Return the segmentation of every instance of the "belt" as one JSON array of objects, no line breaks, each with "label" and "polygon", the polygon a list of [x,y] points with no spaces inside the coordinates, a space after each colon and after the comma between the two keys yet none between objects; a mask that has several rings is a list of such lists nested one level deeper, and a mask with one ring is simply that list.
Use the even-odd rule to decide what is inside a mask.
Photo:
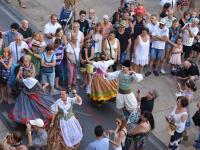
[{"label": "belt", "polygon": [[122,94],[130,94],[132,91],[129,89],[125,90],[119,89],[119,93]]}]

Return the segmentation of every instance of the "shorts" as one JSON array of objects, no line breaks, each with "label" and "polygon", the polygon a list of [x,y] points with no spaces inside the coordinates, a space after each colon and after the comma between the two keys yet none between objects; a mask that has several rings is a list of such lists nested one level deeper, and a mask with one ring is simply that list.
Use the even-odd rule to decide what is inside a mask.
[{"label": "shorts", "polygon": [[84,73],[85,72],[89,74],[93,73],[93,65],[89,64],[85,64],[85,65],[80,67],[80,72]]},{"label": "shorts", "polygon": [[60,64],[58,65],[56,65],[55,68],[55,77],[61,77],[62,75],[62,71],[63,73],[62,69],[62,65]]},{"label": "shorts", "polygon": [[43,73],[41,74],[42,80],[43,83],[47,83],[52,87],[54,87],[55,77],[55,72],[51,73]]},{"label": "shorts", "polygon": [[150,55],[151,60],[162,60],[164,57],[165,53],[164,49],[161,49],[151,48]]}]

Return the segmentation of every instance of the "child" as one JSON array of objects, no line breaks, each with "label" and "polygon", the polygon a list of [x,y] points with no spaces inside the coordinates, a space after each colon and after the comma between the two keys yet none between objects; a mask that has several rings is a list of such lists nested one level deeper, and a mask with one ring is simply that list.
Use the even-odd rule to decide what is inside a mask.
[{"label": "child", "polygon": [[171,42],[173,41],[168,40],[169,43],[173,45],[172,51],[171,52],[171,56],[169,62],[171,65],[171,71],[175,71],[176,69],[176,65],[181,65],[181,60],[182,46],[183,48],[182,43],[182,38],[178,37],[176,41],[176,43]]}]

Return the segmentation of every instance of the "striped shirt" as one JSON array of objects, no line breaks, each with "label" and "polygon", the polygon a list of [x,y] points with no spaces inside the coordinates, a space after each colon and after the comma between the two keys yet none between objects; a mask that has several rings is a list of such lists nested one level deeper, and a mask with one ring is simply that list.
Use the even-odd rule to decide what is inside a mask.
[{"label": "striped shirt", "polygon": [[63,45],[65,44],[61,44],[58,48],[55,49],[56,61],[56,65],[60,65],[63,59],[65,46]]}]

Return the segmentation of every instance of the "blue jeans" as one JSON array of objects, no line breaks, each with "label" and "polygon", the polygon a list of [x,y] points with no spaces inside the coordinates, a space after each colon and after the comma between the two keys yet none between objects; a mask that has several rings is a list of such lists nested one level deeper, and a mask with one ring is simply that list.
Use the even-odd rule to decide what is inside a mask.
[{"label": "blue jeans", "polygon": [[54,87],[55,77],[55,72],[51,73],[41,73],[42,79],[43,84],[44,83],[48,83],[51,87]]},{"label": "blue jeans", "polygon": [[15,72],[16,68],[20,65],[16,64],[12,64],[11,69],[11,77],[10,81],[11,83],[11,87],[14,87],[16,82],[16,76]]},{"label": "blue jeans", "polygon": [[124,53],[123,51],[120,55],[120,62],[121,64],[124,63],[124,62],[126,59],[127,54],[125,50]]}]

